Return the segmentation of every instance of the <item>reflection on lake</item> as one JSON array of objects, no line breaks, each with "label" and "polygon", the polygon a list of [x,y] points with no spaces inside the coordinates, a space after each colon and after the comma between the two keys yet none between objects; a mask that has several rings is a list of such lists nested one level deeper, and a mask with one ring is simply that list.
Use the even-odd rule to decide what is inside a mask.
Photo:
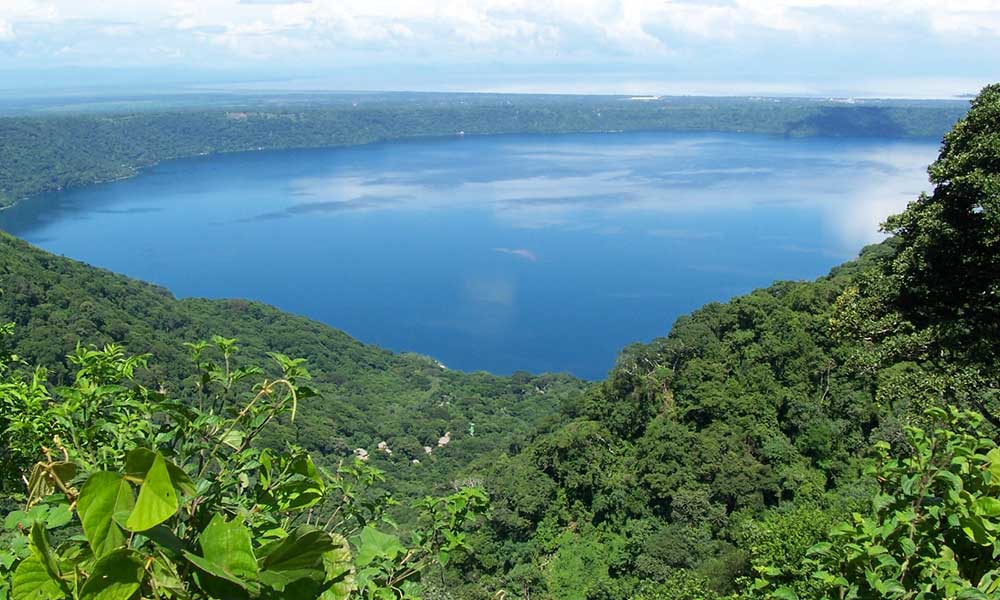
[{"label": "reflection on lake", "polygon": [[177,160],[150,169],[134,179],[47,195],[0,213],[0,227],[48,250],[168,287],[179,296],[250,297],[326,322],[369,343],[431,355],[452,368],[500,372],[566,370],[590,379],[603,376],[624,344],[665,334],[676,317],[709,301],[725,299],[779,279],[813,278],[855,254],[862,244],[878,240],[877,224],[927,187],[925,168],[937,152],[937,143],[876,140],[787,139],[735,134],[632,133],[478,137],[410,141],[349,148],[240,154]]}]

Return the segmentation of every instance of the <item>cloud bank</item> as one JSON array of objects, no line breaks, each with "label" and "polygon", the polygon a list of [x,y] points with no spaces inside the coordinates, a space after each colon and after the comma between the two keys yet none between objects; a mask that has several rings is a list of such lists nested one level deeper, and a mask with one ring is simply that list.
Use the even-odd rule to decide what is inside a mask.
[{"label": "cloud bank", "polygon": [[547,0],[455,0],[424,2],[394,0],[105,0],[96,3],[73,0],[4,0],[0,5],[0,68],[41,66],[144,67],[166,65],[221,69],[252,68],[271,77],[286,72],[330,71],[384,64],[409,64],[434,71],[443,83],[456,79],[448,67],[473,64],[484,81],[514,67],[530,87],[532,74],[542,81],[552,72],[603,70],[621,75],[614,80],[620,87],[632,80],[738,79],[741,75],[764,87],[811,78],[938,78],[947,75],[981,83],[1000,74],[983,57],[1000,50],[1000,4],[993,0]]}]

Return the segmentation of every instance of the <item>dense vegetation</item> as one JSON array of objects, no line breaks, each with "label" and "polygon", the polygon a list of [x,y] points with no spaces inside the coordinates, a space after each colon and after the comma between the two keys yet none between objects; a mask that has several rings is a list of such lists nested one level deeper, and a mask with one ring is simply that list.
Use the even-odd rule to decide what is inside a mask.
[{"label": "dense vegetation", "polygon": [[[0,321],[16,324],[10,342],[14,351],[31,364],[46,365],[50,381],[57,386],[69,383],[77,369],[66,360],[80,340],[100,346],[113,342],[122,344],[126,350],[152,354],[156,359],[137,375],[143,383],[155,389],[161,386],[184,398],[195,390],[184,382],[193,366],[183,343],[218,336],[238,338],[242,356],[257,365],[269,362],[268,351],[307,359],[313,376],[312,383],[321,396],[302,400],[296,424],[277,424],[264,434],[270,440],[294,440],[296,444],[330,458],[329,467],[361,447],[369,453],[369,463],[389,473],[392,490],[405,499],[450,490],[460,468],[476,456],[496,449],[515,450],[525,445],[534,424],[556,414],[563,399],[583,388],[580,381],[564,375],[498,377],[483,373],[467,374],[443,369],[432,359],[414,355],[398,355],[357,342],[339,330],[256,303],[244,301],[175,300],[166,290],[45,253],[0,232]],[[449,444],[438,448],[440,437],[450,432]],[[393,454],[377,450],[382,441]]]},{"label": "dense vegetation", "polygon": [[299,401],[314,395],[303,360],[272,354],[279,373],[268,379],[259,367],[238,365],[232,339],[189,344],[196,368],[197,399],[186,404],[138,383],[134,376],[147,357],[129,357],[113,344],[102,350],[78,348],[70,360],[77,369],[72,385],[49,389],[41,384],[44,374],[17,371],[19,358],[11,355],[0,356],[0,371],[10,371],[1,383],[5,499],[20,501],[25,508],[6,514],[0,559],[0,596],[14,600],[105,599],[293,598],[335,600],[356,597],[372,599],[418,598],[418,580],[433,564],[442,569],[452,556],[468,550],[465,530],[484,511],[488,500],[481,490],[469,487],[442,498],[426,497],[414,505],[421,513],[405,539],[384,531],[389,497],[369,498],[368,490],[383,475],[359,461],[332,471],[319,468],[308,454],[290,444],[280,451],[261,447],[257,436],[283,417],[294,423]]},{"label": "dense vegetation", "polygon": [[210,108],[168,106],[159,111],[8,117],[0,119],[0,207],[45,191],[132,176],[138,169],[167,159],[208,153],[347,145],[411,137],[468,134],[533,133],[641,130],[714,131],[752,132],[796,136],[940,137],[964,112],[964,106],[958,102],[868,101],[852,104],[811,100],[679,98],[632,100],[622,97],[585,97],[478,95],[368,95],[273,101],[259,99]]},{"label": "dense vegetation", "polygon": [[[1000,598],[1000,452],[998,436],[1000,269],[1000,86],[990,86],[948,136],[930,173],[936,188],[886,223],[893,237],[815,282],[785,282],[680,318],[667,337],[625,348],[607,380],[591,385],[555,376],[501,378],[453,373],[422,357],[398,356],[359,344],[328,328],[250,302],[177,301],[159,289],[43,253],[9,237],[0,238],[0,316],[7,350],[0,351],[4,501],[11,507],[1,592],[20,598],[306,598],[371,597],[600,599],[763,598]],[[158,358],[130,357],[114,345],[103,350],[77,347],[76,340],[120,342]],[[394,492],[408,510],[392,505],[385,492]],[[352,457],[356,447],[368,450],[368,462]],[[270,349],[273,367],[256,369]],[[180,344],[218,334],[210,343]]]}]

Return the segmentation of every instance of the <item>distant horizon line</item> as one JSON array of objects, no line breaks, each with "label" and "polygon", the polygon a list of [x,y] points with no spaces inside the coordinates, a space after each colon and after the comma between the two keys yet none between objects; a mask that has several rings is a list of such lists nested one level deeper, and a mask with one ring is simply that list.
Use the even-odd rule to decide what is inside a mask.
[{"label": "distant horizon line", "polygon": [[29,98],[79,95],[128,96],[255,93],[260,95],[380,93],[441,94],[479,94],[554,96],[745,98],[864,100],[962,100],[974,97],[985,85],[1000,81],[1000,75],[965,77],[896,75],[825,78],[739,78],[718,74],[693,77],[678,74],[669,75],[652,70],[616,70],[609,67],[583,71],[577,66],[524,71],[515,69],[490,74],[468,67],[427,66],[407,69],[392,65],[374,66],[364,69],[346,66],[336,70],[251,70],[223,68],[213,69],[161,65],[148,67],[50,66],[35,68],[0,65],[0,96]]},{"label": "distant horizon line", "polygon": [[96,84],[91,86],[43,87],[0,87],[0,99],[20,99],[27,100],[81,96],[106,98],[208,95],[227,96],[247,96],[254,95],[276,97],[310,94],[323,95],[378,94],[456,95],[546,97],[598,97],[630,99],[636,101],[652,101],[675,98],[794,100],[842,101],[931,101],[950,102],[967,101],[976,97],[977,92],[961,92],[950,95],[938,94],[897,95],[872,93],[838,94],[815,92],[764,92],[758,93],[735,91],[731,93],[694,91],[690,92],[646,93],[602,91],[560,91],[469,89],[374,88],[278,87],[252,87],[244,83],[199,84],[168,86],[162,89],[143,89],[123,84]]}]

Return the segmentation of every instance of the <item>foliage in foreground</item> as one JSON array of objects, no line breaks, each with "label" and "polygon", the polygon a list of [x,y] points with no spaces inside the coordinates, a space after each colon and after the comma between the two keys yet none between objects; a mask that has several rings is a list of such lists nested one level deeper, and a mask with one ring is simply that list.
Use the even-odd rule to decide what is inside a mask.
[{"label": "foliage in foreground", "polygon": [[278,452],[255,444],[260,434],[279,419],[294,419],[299,401],[313,394],[303,361],[275,354],[273,376],[256,367],[235,366],[236,340],[215,338],[212,344],[188,345],[197,367],[195,404],[175,401],[163,390],[153,391],[135,382],[135,370],[145,366],[146,356],[128,357],[116,346],[99,349],[79,348],[70,360],[78,369],[72,385],[49,390],[42,369],[25,374],[15,355],[0,358],[0,395],[6,500],[17,498],[23,507],[7,514],[0,563],[0,597],[15,600],[126,600],[133,597],[165,599],[240,598],[337,599],[351,597],[386,599],[420,597],[419,579],[433,564],[441,568],[468,548],[465,528],[487,509],[485,493],[469,487],[444,498],[427,498],[419,502],[419,524],[405,538],[383,531],[391,498],[372,494],[371,488],[382,476],[378,470],[358,463],[343,465],[333,473],[317,467],[308,454],[292,446]]},{"label": "foliage in foreground", "polygon": [[929,431],[916,427],[907,428],[908,451],[901,457],[892,457],[888,443],[876,444],[878,460],[869,473],[880,485],[868,513],[854,513],[850,521],[834,526],[827,540],[811,546],[804,561],[807,577],[788,576],[783,564],[764,567],[755,586],[759,591],[773,590],[774,598],[802,598],[983,599],[1000,597],[1000,464],[1000,449],[984,427],[981,415],[952,408],[927,411],[934,428]]}]

